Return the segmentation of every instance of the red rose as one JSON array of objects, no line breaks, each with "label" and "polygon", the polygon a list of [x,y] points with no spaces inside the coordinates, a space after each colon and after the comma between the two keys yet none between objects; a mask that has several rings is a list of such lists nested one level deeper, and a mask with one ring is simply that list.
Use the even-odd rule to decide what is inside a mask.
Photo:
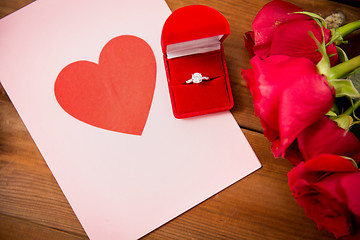
[{"label": "red rose", "polygon": [[335,155],[323,154],[306,162],[302,162],[287,174],[290,188],[298,204],[304,208],[306,215],[316,222],[319,229],[324,229],[334,234],[336,238],[343,237],[346,239],[360,239],[360,172],[349,160],[343,157]]},{"label": "red rose", "polygon": [[286,150],[292,143],[300,132],[320,119],[331,109],[334,101],[334,91],[328,84],[326,78],[318,73],[315,64],[306,58],[295,58],[287,56],[275,55],[262,60],[257,55],[251,59],[252,69],[246,70],[242,70],[242,75],[245,80],[252,95],[256,115],[260,117],[261,122],[264,129],[264,134],[272,143],[272,151],[276,157],[283,156]]},{"label": "red rose", "polygon": [[319,121],[308,128],[298,135],[298,142],[299,148],[303,155],[305,159],[310,159],[319,155],[323,153],[327,153],[351,157],[357,162],[359,163],[360,161],[359,155],[360,151],[360,142],[353,133],[347,131],[339,127],[338,127],[337,123],[326,117],[325,117]]},{"label": "red rose", "polygon": [[299,162],[317,157],[321,154],[332,154],[351,157],[353,159],[358,163],[360,162],[360,142],[354,134],[339,127],[338,127],[337,123],[325,116],[324,117],[298,134],[296,142],[289,148],[285,154],[285,158],[292,162],[293,165],[297,165]]},{"label": "red rose", "polygon": [[[275,0],[268,3],[259,11],[252,24],[253,31],[246,33],[244,37],[245,41],[245,45],[251,55],[257,55],[263,59],[272,55],[285,55],[295,57],[307,57],[315,63],[320,61],[322,57],[314,40],[309,34],[311,31],[321,43],[323,40],[323,32],[326,44],[330,41],[331,31],[325,28],[321,28],[313,19],[303,14],[293,13],[302,11],[303,10],[290,3],[279,0]],[[337,61],[338,56],[335,44],[333,43],[326,47],[326,51],[330,58],[331,65],[335,65]]]}]

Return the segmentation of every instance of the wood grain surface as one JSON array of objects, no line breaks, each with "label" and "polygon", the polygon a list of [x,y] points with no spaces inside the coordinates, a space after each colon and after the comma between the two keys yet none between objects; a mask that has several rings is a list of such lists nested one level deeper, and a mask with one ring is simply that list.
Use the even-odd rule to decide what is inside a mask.
[{"label": "wood grain surface", "polygon": [[[264,138],[259,120],[255,117],[251,96],[241,76],[241,68],[249,68],[250,58],[243,45],[243,34],[251,28],[251,23],[258,10],[269,1],[261,0],[256,1],[234,0],[165,0],[171,10],[194,4],[204,4],[219,10],[230,22],[231,34],[224,43],[225,52],[235,103],[232,113],[262,164],[262,168],[145,236],[143,239],[275,239],[279,240],[298,239],[335,239],[330,233],[317,230],[316,224],[305,216],[303,209],[299,207],[292,196],[287,183],[287,173],[293,168],[287,160],[274,158],[270,150],[270,143]],[[1,85],[0,92],[0,240],[89,239],[83,229],[15,109]],[[317,13],[325,17],[333,12],[340,11],[345,14],[347,22],[360,18],[359,8],[327,0],[291,0],[297,5],[305,10]],[[32,2],[31,0],[0,0],[0,19]],[[349,47],[353,56],[360,54],[359,48]],[[360,42],[360,34],[353,34],[351,41]]]}]

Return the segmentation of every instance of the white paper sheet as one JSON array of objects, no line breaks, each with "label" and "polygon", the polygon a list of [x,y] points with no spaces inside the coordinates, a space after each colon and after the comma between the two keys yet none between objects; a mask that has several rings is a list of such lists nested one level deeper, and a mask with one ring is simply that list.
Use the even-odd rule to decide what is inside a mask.
[{"label": "white paper sheet", "polygon": [[[260,164],[233,117],[229,112],[225,112],[181,120],[173,118],[160,45],[160,37],[163,24],[171,12],[163,0],[101,0],[39,0],[0,21],[0,80],[38,147],[53,174],[91,240],[132,239],[139,238],[259,168]],[[54,95],[54,86],[57,76],[64,67],[73,62],[84,60],[97,63],[100,51],[109,40],[122,35],[134,35],[146,41],[152,48],[156,61],[156,83],[152,103],[142,136],[110,131],[87,124],[69,115],[61,108]]]}]

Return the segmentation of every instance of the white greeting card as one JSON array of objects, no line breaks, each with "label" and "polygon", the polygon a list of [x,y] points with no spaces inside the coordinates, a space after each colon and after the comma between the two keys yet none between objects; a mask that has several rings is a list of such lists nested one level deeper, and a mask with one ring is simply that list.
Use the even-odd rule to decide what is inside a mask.
[{"label": "white greeting card", "polygon": [[117,0],[38,0],[26,7],[0,20],[0,76],[1,82],[87,234],[92,240],[129,239],[139,238],[259,168],[260,164],[230,112],[225,112],[181,120],[173,118],[160,45],[161,28],[171,12],[163,0],[135,0],[131,1]]}]

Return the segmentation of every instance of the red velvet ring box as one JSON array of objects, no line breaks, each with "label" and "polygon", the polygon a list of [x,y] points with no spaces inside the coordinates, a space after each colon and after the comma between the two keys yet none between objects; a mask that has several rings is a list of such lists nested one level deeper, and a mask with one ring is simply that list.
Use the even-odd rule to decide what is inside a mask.
[{"label": "red velvet ring box", "polygon": [[[184,118],[216,112],[230,110],[233,106],[233,100],[222,43],[230,33],[229,23],[221,13],[214,9],[203,5],[192,5],[175,10],[168,18],[165,23],[162,31],[161,42],[169,89],[174,116],[177,118]],[[200,73],[204,77],[209,77],[209,80],[205,80],[200,83],[185,84],[187,80],[191,79],[193,73]]]}]

